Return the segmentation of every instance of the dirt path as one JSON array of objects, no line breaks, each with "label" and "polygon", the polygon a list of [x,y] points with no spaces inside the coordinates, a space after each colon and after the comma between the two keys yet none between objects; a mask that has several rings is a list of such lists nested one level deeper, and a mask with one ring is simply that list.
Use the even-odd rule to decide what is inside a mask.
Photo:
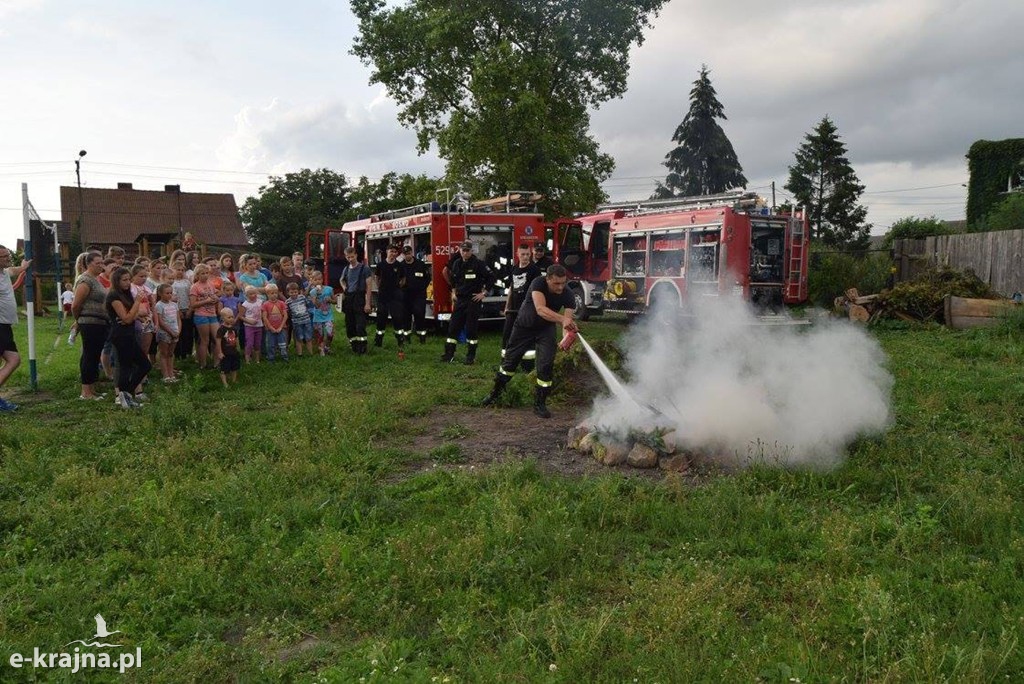
[{"label": "dirt path", "polygon": [[553,406],[551,419],[540,419],[533,414],[531,407],[511,408],[476,408],[441,406],[429,415],[413,422],[411,450],[424,455],[424,461],[415,464],[413,471],[421,472],[440,467],[460,469],[479,469],[497,463],[534,459],[543,471],[572,476],[597,475],[615,472],[624,475],[660,479],[664,474],[657,470],[639,470],[626,467],[608,469],[588,457],[566,448],[567,431],[580,420],[586,409],[582,407]]}]

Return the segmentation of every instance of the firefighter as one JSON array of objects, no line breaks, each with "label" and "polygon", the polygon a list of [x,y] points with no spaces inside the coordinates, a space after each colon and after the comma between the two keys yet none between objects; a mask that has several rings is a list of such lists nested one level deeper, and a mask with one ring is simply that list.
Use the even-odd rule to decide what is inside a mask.
[{"label": "firefighter", "polygon": [[422,345],[426,342],[426,291],[431,279],[431,273],[429,267],[421,260],[415,257],[412,245],[406,245],[403,249],[403,266],[404,270],[403,281],[404,302],[408,324],[406,328],[407,341],[414,332]]},{"label": "firefighter", "polygon": [[478,344],[477,333],[479,316],[487,289],[492,285],[493,275],[484,262],[473,254],[473,242],[465,241],[460,245],[461,259],[450,267],[451,284],[456,295],[456,300],[449,326],[445,349],[441,358],[442,362],[452,362],[457,348],[459,331],[465,326],[468,347],[465,365],[472,365],[475,361]]},{"label": "firefighter", "polygon": [[404,270],[403,263],[397,259],[400,249],[398,245],[392,244],[387,247],[386,258],[377,264],[375,276],[378,294],[377,303],[376,335],[374,345],[381,348],[388,320],[390,316],[400,353],[404,347],[406,330],[405,321],[405,309],[400,284]]},{"label": "firefighter", "polygon": [[[527,290],[536,278],[542,274],[537,265],[532,261],[530,245],[522,242],[517,249],[517,260],[512,269],[510,277],[510,284],[504,311],[505,321],[502,336],[501,355],[503,359],[506,354],[508,341],[513,329],[520,308],[525,298]],[[535,350],[531,348],[524,356],[523,369],[528,372],[531,370],[536,354]]]},{"label": "firefighter", "polygon": [[346,332],[353,352],[360,355],[367,353],[366,321],[371,309],[371,292],[368,286],[371,270],[365,263],[358,262],[356,248],[349,246],[344,252],[348,265],[344,267],[340,279],[340,287],[343,294],[342,307],[345,316]]},{"label": "firefighter", "polygon": [[[533,413],[542,418],[548,419],[552,416],[545,403],[552,386],[553,366],[556,347],[555,324],[560,323],[565,330],[573,331],[577,329],[573,318],[574,298],[566,287],[567,273],[563,266],[555,264],[548,268],[546,275],[535,278],[531,284],[516,319],[504,358],[495,377],[493,389],[483,403],[486,407],[495,403],[514,374],[515,370],[528,350],[535,347],[537,352],[537,383]],[[562,309],[566,310],[564,314],[557,313]]]},{"label": "firefighter", "polygon": [[546,274],[547,268],[554,263],[550,256],[546,256],[546,248],[543,242],[535,242],[533,249],[533,261],[540,270],[542,275]]}]

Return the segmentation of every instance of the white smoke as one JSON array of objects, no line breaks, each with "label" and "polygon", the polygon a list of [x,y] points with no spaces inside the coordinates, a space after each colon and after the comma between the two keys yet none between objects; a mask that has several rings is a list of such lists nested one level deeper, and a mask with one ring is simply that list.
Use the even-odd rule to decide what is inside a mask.
[{"label": "white smoke", "polygon": [[656,425],[675,429],[674,438],[682,448],[698,451],[726,465],[744,465],[755,462],[828,467],[841,462],[846,446],[859,437],[883,433],[891,422],[890,397],[893,379],[886,369],[886,358],[879,344],[862,329],[846,322],[822,321],[810,326],[757,326],[758,320],[743,301],[721,297],[698,301],[684,318],[671,311],[648,315],[624,340],[628,391],[640,404],[656,409],[660,417],[637,409],[636,403],[612,395],[596,399],[589,421],[604,430],[626,434],[632,428],[646,429]]}]

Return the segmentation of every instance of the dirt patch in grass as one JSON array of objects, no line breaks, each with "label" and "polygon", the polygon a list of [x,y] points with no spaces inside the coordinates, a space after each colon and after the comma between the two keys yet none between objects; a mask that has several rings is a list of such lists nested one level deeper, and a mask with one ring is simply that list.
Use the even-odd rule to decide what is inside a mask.
[{"label": "dirt patch in grass", "polygon": [[412,420],[408,450],[424,456],[398,474],[399,478],[440,468],[470,472],[485,469],[492,465],[534,459],[542,471],[574,477],[615,474],[652,480],[674,477],[694,486],[715,475],[714,469],[704,467],[694,468],[683,474],[669,474],[657,468],[639,469],[624,465],[611,467],[603,466],[587,455],[566,447],[569,429],[585,418],[591,407],[591,399],[606,390],[593,367],[578,356],[568,358],[561,356],[556,364],[556,378],[560,379],[553,400],[549,405],[553,418],[541,419],[533,414],[531,393],[528,405],[496,408],[456,406],[437,406],[430,414]]}]

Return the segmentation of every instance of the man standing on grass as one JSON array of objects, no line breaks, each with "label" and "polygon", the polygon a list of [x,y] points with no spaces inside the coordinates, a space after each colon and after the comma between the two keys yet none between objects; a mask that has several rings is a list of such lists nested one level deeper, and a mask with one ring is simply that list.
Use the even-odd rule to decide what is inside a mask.
[{"label": "man standing on grass", "polygon": [[482,305],[486,292],[493,285],[493,275],[485,263],[473,254],[473,242],[466,240],[460,246],[461,259],[450,266],[450,283],[456,295],[454,309],[450,320],[447,339],[441,361],[452,362],[457,348],[459,332],[465,327],[468,349],[464,364],[471,365],[475,362],[478,344],[477,333]]},{"label": "man standing on grass", "polygon": [[[537,378],[534,413],[541,418],[550,418],[551,414],[545,403],[552,386],[554,357],[556,348],[555,324],[560,323],[565,330],[577,330],[573,317],[575,300],[566,287],[567,273],[563,266],[555,264],[549,267],[545,276],[536,277],[531,284],[514,324],[504,358],[495,377],[492,393],[483,401],[484,406],[493,405],[498,399],[528,350],[536,348]],[[564,314],[557,313],[562,309],[566,310]]]},{"label": "man standing on grass", "polygon": [[[0,364],[0,388],[20,365],[20,359],[13,335],[13,326],[17,321],[17,306],[14,294],[13,281],[30,266],[32,260],[24,260],[19,267],[12,267],[12,252],[6,247],[0,244]],[[0,398],[0,412],[9,412],[17,410],[18,406],[3,398]]]}]

